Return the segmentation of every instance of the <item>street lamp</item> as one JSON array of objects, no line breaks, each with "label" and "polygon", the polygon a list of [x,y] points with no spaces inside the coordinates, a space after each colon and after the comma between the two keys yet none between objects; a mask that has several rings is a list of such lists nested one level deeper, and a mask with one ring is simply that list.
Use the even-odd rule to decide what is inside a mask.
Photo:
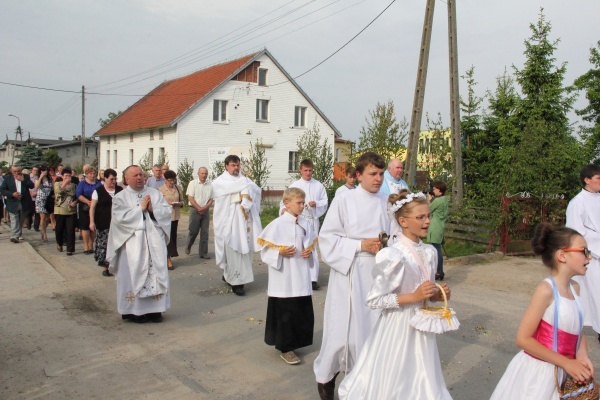
[{"label": "street lamp", "polygon": [[14,158],[16,149],[16,145],[17,135],[20,135],[22,141],[22,139],[21,126],[19,117],[11,113],[9,113],[8,116],[17,118],[18,120],[18,126],[17,131],[15,134],[15,142],[13,145],[13,153],[12,155],[11,168],[13,164],[14,166]]}]

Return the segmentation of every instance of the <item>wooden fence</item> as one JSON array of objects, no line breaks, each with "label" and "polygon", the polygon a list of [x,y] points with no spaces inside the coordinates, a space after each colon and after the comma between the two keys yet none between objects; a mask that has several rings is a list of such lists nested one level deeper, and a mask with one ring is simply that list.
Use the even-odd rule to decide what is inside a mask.
[{"label": "wooden fence", "polygon": [[445,238],[449,238],[484,244],[488,246],[486,251],[493,251],[499,246],[499,231],[490,217],[491,211],[483,208],[474,207],[462,211],[459,213],[451,209],[446,223]]}]

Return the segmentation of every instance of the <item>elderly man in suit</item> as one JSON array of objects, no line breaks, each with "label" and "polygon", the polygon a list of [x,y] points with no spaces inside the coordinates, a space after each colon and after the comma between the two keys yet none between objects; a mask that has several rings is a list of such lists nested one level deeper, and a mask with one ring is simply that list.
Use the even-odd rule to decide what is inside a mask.
[{"label": "elderly man in suit", "polygon": [[11,237],[11,242],[18,243],[22,233],[22,225],[27,215],[31,212],[31,208],[33,204],[29,189],[33,189],[34,183],[30,180],[28,175],[24,175],[20,166],[13,165],[11,169],[12,174],[5,177],[0,187],[0,193],[6,197],[6,208],[10,215]]}]

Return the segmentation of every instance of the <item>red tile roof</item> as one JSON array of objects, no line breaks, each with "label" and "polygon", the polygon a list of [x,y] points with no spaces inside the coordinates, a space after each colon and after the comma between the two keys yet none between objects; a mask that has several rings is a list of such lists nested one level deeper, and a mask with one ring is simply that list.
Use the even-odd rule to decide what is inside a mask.
[{"label": "red tile roof", "polygon": [[136,130],[168,126],[192,106],[231,76],[249,61],[257,55],[256,53],[232,61],[207,68],[183,77],[164,82],[149,93],[108,124],[96,132],[96,136],[128,132]]}]

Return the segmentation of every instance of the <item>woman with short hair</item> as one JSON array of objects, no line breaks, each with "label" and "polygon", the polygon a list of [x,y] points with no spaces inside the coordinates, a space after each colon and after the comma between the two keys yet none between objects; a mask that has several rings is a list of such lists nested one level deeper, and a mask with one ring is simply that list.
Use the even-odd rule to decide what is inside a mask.
[{"label": "woman with short hair", "polygon": [[85,178],[79,181],[76,192],[76,197],[79,201],[78,216],[78,226],[81,232],[84,248],[83,254],[90,254],[94,253],[93,247],[94,245],[94,232],[90,232],[90,209],[92,198],[92,193],[102,184],[96,179],[97,171],[95,168],[90,166],[85,171]]}]

